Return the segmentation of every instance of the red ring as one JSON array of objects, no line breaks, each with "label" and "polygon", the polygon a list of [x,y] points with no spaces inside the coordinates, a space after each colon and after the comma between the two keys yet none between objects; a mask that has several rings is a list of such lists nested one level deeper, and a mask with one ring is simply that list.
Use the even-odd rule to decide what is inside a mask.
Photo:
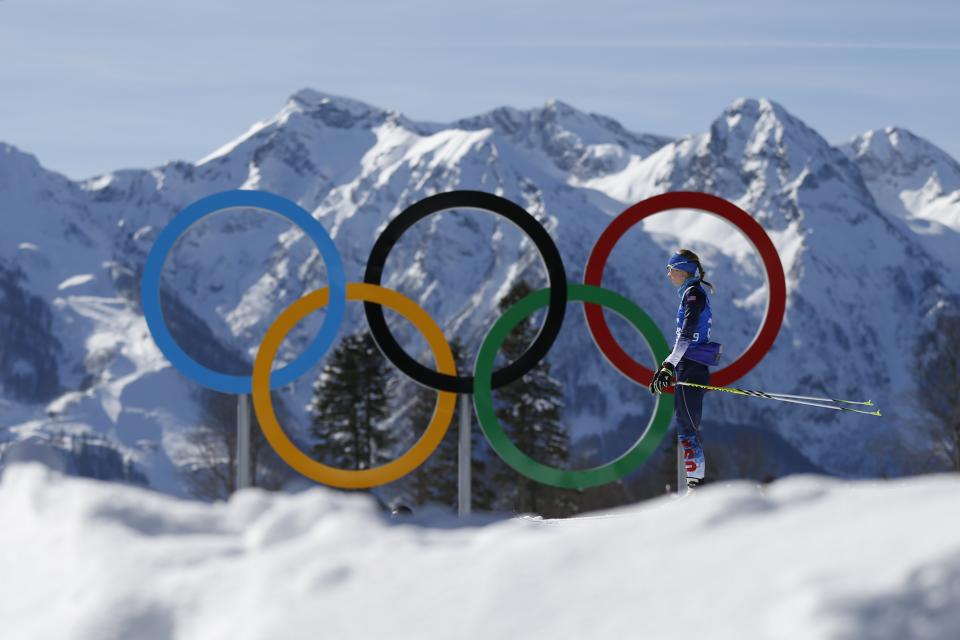
[{"label": "red ring", "polygon": [[[711,383],[717,386],[725,386],[739,379],[756,366],[771,348],[782,324],[786,303],[786,288],[785,275],[777,250],[761,225],[743,210],[726,200],[706,193],[681,191],[662,194],[647,199],[633,205],[616,217],[601,234],[591,251],[584,273],[584,285],[601,286],[602,274],[612,249],[628,229],[648,216],[671,209],[697,209],[714,214],[733,224],[744,233],[761,256],[765,269],[769,292],[769,297],[762,325],[744,353],[729,365],[711,374]],[[624,375],[638,383],[647,386],[652,381],[653,371],[643,366],[624,351],[614,338],[605,320],[602,306],[594,304],[584,304],[583,308],[592,338],[605,357]]]}]

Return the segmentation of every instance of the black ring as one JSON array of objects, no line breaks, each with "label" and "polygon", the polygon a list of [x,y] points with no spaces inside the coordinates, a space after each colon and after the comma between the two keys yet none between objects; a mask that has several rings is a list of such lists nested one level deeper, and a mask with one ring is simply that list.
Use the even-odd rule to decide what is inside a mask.
[{"label": "black ring", "polygon": [[[478,209],[498,214],[516,225],[530,237],[544,261],[548,275],[550,290],[549,305],[544,323],[533,342],[517,360],[493,373],[491,387],[496,389],[520,378],[535,367],[545,356],[557,338],[565,315],[568,294],[565,270],[559,251],[544,227],[527,211],[515,203],[490,193],[467,190],[459,190],[436,194],[421,200],[408,207],[390,222],[377,239],[369,257],[364,276],[365,283],[379,286],[388,254],[405,231],[424,217],[440,211],[457,208]],[[385,357],[416,382],[435,390],[460,393],[473,393],[474,376],[450,376],[426,367],[407,354],[391,334],[381,305],[371,302],[364,302],[365,315],[373,338]]]}]

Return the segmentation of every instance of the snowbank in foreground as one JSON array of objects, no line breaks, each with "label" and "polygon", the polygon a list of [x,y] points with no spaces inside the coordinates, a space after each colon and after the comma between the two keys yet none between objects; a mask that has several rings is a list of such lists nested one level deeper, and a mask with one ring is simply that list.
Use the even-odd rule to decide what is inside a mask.
[{"label": "snowbank in foreground", "polygon": [[0,482],[0,635],[7,638],[186,639],[387,638],[762,638],[958,638],[960,624],[960,476],[941,475],[899,481],[850,483],[810,476],[783,479],[761,491],[746,482],[710,487],[681,502],[666,498],[592,517],[564,521],[474,520],[468,525],[438,514],[398,522],[383,516],[367,497],[317,489],[290,496],[246,490],[227,503],[211,505],[184,501],[141,489],[62,476],[32,463],[8,468]]}]

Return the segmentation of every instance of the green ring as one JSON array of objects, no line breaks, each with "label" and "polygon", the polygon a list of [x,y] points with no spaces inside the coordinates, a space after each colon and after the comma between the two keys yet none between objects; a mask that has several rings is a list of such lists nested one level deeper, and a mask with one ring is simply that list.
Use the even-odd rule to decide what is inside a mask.
[{"label": "green ring", "polygon": [[[630,449],[612,462],[594,468],[579,470],[560,469],[540,463],[521,451],[509,438],[497,420],[492,398],[491,383],[494,360],[509,332],[518,324],[537,310],[549,305],[549,287],[531,293],[509,308],[492,327],[484,339],[476,360],[474,376],[474,401],[480,427],[491,446],[501,459],[522,475],[543,484],[566,489],[585,489],[617,481],[639,467],[653,452],[667,433],[674,405],[673,396],[657,394],[653,413],[642,435]],[[568,300],[598,304],[615,312],[627,320],[641,333],[654,355],[656,362],[660,362],[669,355],[669,347],[663,335],[648,315],[630,300],[608,289],[576,283],[568,283]]]}]

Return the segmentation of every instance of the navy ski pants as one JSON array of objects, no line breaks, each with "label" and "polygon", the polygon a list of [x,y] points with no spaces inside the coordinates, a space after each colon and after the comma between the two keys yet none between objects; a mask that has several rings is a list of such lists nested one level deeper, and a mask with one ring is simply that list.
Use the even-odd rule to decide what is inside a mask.
[{"label": "navy ski pants", "polygon": [[[675,399],[675,415],[677,419],[678,440],[683,452],[688,477],[703,480],[705,472],[705,459],[700,438],[700,424],[702,413],[702,399],[706,390],[683,386],[676,386],[674,391]],[[691,382],[705,385],[709,384],[710,376],[709,367],[681,357],[675,371],[677,381]]]}]

